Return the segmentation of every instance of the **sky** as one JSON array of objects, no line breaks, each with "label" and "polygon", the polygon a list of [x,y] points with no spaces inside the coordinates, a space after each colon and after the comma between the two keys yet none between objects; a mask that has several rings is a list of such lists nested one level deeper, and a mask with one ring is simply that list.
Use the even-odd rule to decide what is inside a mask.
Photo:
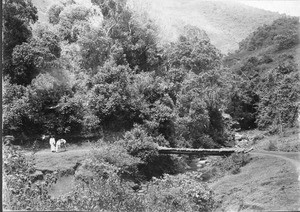
[{"label": "sky", "polygon": [[258,8],[276,12],[283,13],[288,14],[286,15],[299,16],[300,18],[300,0],[237,0],[240,2],[247,5]]}]

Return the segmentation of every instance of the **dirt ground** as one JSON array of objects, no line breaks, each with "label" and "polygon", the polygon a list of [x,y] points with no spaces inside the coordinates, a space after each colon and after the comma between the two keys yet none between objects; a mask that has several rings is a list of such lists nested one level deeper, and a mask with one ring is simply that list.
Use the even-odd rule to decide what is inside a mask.
[{"label": "dirt ground", "polygon": [[89,144],[73,145],[69,145],[66,149],[66,152],[63,148],[58,152],[51,152],[50,147],[46,149],[42,149],[38,151],[33,155],[31,151],[24,151],[25,155],[29,158],[34,160],[35,168],[41,171],[50,171],[60,170],[62,171],[72,169],[78,163],[84,159],[89,152],[89,151],[93,149],[93,145]]}]

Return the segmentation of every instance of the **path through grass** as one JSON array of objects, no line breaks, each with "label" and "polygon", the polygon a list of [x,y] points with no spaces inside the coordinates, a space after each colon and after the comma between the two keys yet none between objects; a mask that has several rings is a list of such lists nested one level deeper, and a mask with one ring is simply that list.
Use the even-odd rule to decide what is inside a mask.
[{"label": "path through grass", "polygon": [[[218,181],[209,185],[214,191],[218,200],[220,203],[218,209],[215,211],[242,211],[265,210],[271,211],[278,210],[295,211],[300,209],[300,188],[298,179],[299,175],[295,165],[299,164],[299,159],[296,153],[285,159],[282,155],[277,157],[270,154],[255,153],[251,155],[253,158],[251,162],[241,169],[241,173],[234,175],[229,175],[222,178]],[[289,160],[296,161],[293,163]]]}]

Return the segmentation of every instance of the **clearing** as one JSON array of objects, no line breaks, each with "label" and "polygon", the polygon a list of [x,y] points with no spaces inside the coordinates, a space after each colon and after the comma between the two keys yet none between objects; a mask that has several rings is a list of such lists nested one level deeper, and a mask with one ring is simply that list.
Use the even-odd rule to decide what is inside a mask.
[{"label": "clearing", "polygon": [[24,151],[24,154],[29,157],[32,156],[33,155],[35,168],[43,172],[52,172],[58,170],[63,171],[67,171],[71,170],[79,163],[84,159],[89,152],[89,151],[93,149],[93,145],[92,144],[84,143],[84,144],[68,146],[66,151],[62,150],[57,153],[56,152],[52,152],[50,151],[50,147],[46,149],[43,149],[38,151],[34,154],[34,156],[32,151]]}]

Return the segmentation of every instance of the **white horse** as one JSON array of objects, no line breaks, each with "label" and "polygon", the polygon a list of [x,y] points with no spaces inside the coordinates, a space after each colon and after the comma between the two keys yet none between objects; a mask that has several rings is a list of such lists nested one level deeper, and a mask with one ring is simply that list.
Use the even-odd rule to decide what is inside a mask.
[{"label": "white horse", "polygon": [[56,151],[57,153],[62,146],[63,146],[65,151],[66,151],[66,147],[67,143],[65,139],[59,139],[58,141],[57,139],[56,146]]}]

